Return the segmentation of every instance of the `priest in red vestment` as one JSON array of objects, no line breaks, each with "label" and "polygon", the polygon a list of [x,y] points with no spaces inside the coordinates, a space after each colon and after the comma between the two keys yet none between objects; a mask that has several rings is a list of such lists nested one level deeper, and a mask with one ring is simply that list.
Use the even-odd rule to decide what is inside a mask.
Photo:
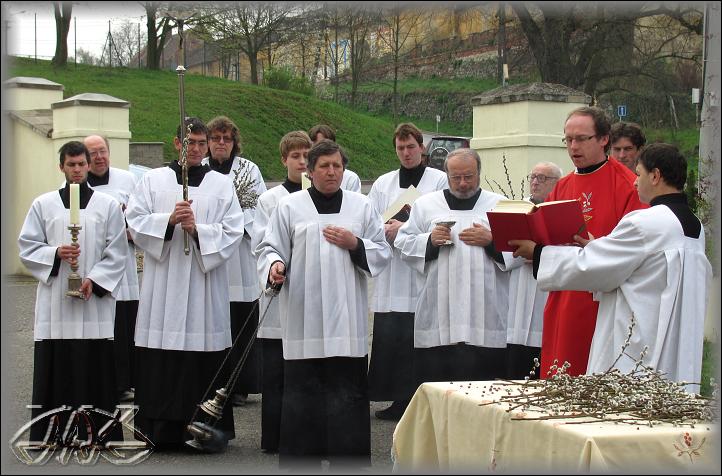
[{"label": "priest in red vestment", "polygon": [[[564,140],[569,155],[575,166],[575,171],[560,179],[546,201],[575,199],[580,200],[588,231],[596,238],[609,234],[624,215],[631,211],[646,207],[639,200],[634,184],[637,175],[617,161],[608,159],[610,122],[603,110],[595,107],[580,107],[568,115],[564,128]],[[541,378],[546,378],[549,369],[555,362],[560,368],[565,361],[570,362],[569,375],[585,374],[599,303],[594,300],[592,293],[584,291],[554,291],[549,293],[544,312],[541,357]]]}]

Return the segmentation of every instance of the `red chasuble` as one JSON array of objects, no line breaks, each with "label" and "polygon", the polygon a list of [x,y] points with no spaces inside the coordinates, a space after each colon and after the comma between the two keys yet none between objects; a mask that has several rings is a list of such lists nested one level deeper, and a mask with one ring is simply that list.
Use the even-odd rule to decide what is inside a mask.
[{"label": "red chasuble", "polygon": [[[560,179],[546,201],[574,199],[580,200],[588,231],[596,238],[609,234],[624,215],[631,211],[649,206],[640,202],[634,184],[636,175],[616,160],[610,160],[597,170],[587,174],[572,173]],[[592,300],[592,293],[585,291],[554,291],[549,293],[544,313],[541,355],[541,378],[547,378],[547,372],[556,358],[559,368],[567,360],[571,365],[567,372],[572,376],[586,373],[589,352],[596,321],[598,302]]]}]

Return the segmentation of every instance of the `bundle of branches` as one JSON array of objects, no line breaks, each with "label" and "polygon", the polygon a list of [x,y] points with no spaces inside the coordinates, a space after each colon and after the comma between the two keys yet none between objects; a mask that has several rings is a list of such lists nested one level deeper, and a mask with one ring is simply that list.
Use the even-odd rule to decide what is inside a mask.
[{"label": "bundle of branches", "polygon": [[241,161],[240,167],[234,171],[234,177],[233,182],[239,202],[243,210],[256,208],[256,206],[259,196],[256,190],[258,183],[252,176],[250,167],[247,161]]},{"label": "bundle of branches", "polygon": [[[719,386],[712,380],[713,396],[706,397],[686,392],[685,387],[689,382],[674,382],[667,379],[663,373],[645,365],[643,361],[648,349],[644,348],[637,360],[626,352],[634,327],[633,317],[627,338],[619,355],[612,366],[605,372],[591,375],[571,376],[566,373],[570,365],[567,361],[560,368],[555,361],[544,380],[530,380],[528,376],[524,382],[500,381],[492,386],[492,391],[499,391],[503,386],[506,394],[493,402],[481,404],[504,403],[508,405],[508,413],[515,409],[536,411],[546,414],[536,417],[522,415],[511,419],[520,420],[574,419],[573,423],[591,423],[600,421],[612,421],[616,423],[643,424],[650,426],[661,423],[669,423],[693,427],[700,421],[716,421],[719,416],[718,398]],[[627,373],[623,373],[614,366],[623,356],[635,360],[634,368]],[[534,364],[537,369],[540,363],[535,358]]]}]

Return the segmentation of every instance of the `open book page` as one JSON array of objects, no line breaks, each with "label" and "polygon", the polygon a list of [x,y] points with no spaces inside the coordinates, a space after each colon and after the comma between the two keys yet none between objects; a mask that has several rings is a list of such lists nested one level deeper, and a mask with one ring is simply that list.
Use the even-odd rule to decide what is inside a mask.
[{"label": "open book page", "polygon": [[578,201],[573,199],[572,199],[570,200],[563,200],[553,201],[543,202],[536,205],[536,207],[552,206],[558,204],[571,202]]},{"label": "open book page", "polygon": [[412,184],[408,189],[399,196],[396,201],[394,201],[382,215],[383,221],[385,223],[397,214],[405,205],[411,206],[417,198],[421,195],[415,187]]},{"label": "open book page", "polygon": [[500,200],[495,206],[492,211],[497,212],[524,213],[530,212],[534,209],[535,205],[529,201],[523,200]]}]

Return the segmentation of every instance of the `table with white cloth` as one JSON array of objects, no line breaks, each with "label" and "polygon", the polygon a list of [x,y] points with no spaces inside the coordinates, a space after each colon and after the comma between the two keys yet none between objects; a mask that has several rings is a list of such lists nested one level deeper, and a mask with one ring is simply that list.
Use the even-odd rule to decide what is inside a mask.
[{"label": "table with white cloth", "polygon": [[547,415],[540,412],[516,409],[508,412],[509,404],[497,402],[507,391],[519,393],[517,385],[500,386],[495,382],[436,382],[421,384],[394,431],[392,453],[395,471],[510,472],[542,473],[575,472],[628,472],[635,469],[645,473],[712,472],[719,474],[719,427],[715,423],[702,422],[690,427],[664,423],[655,425],[618,423],[598,420],[588,423],[580,423],[580,419],[511,420],[520,417],[530,418]]}]

